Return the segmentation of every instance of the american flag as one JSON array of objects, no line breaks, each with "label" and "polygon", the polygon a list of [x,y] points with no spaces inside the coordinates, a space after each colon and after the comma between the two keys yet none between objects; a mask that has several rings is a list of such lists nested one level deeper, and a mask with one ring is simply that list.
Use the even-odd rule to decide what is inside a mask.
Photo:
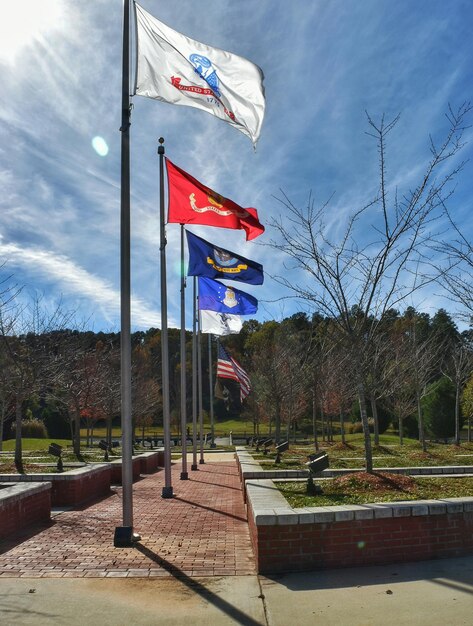
[{"label": "american flag", "polygon": [[251,389],[249,377],[245,371],[234,358],[229,355],[221,344],[219,342],[217,368],[217,377],[232,379],[240,383],[240,398],[242,402],[249,394]]}]

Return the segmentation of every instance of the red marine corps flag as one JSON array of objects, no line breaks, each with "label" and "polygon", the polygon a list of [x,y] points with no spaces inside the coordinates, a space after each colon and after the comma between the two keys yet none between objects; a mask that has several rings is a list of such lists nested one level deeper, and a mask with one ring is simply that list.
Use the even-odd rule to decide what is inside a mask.
[{"label": "red marine corps flag", "polygon": [[264,232],[264,226],[259,222],[257,210],[253,208],[243,208],[232,201],[220,195],[201,183],[186,172],[175,165],[167,159],[166,161],[169,190],[169,210],[168,221],[172,223],[205,225],[233,229],[243,229],[246,233],[246,240],[252,240]]}]

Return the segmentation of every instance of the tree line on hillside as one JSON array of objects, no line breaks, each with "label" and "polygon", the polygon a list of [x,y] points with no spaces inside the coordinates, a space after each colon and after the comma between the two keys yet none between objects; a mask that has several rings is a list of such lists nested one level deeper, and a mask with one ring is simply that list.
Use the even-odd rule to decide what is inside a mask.
[{"label": "tree line on hillside", "polygon": [[[442,439],[451,438],[460,445],[460,431],[466,418],[468,426],[468,438],[471,442],[471,422],[473,411],[473,331],[459,332],[453,320],[442,308],[433,317],[409,307],[403,314],[391,309],[378,321],[377,330],[367,350],[355,361],[335,320],[318,315],[295,314],[279,323],[272,321],[260,324],[254,321],[246,323],[241,334],[228,339],[228,345],[248,363],[254,392],[249,398],[245,413],[261,423],[273,421],[275,441],[289,437],[290,431],[297,424],[316,438],[318,434],[315,425],[321,423],[328,437],[336,428],[344,440],[346,420],[361,421],[357,386],[360,376],[363,380],[374,444],[379,446],[379,434],[392,424],[398,430],[401,444],[404,433],[418,438],[425,451],[427,438]],[[360,314],[354,309],[353,316]]]}]

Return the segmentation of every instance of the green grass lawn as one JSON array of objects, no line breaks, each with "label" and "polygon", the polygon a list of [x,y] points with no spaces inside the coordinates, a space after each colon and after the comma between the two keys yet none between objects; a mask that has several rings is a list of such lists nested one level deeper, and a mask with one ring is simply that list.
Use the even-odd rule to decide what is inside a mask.
[{"label": "green grass lawn", "polygon": [[[64,447],[71,446],[71,440],[59,439],[49,439],[27,438],[22,438],[22,449],[25,451],[30,451],[47,450],[51,443],[56,443]],[[3,442],[3,451],[15,451],[15,439],[10,439]]]}]

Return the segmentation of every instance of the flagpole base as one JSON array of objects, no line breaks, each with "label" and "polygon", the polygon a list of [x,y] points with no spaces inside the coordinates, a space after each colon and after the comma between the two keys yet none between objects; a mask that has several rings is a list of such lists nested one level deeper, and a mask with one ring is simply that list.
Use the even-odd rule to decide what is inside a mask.
[{"label": "flagpole base", "polygon": [[137,533],[133,531],[133,527],[127,526],[120,527],[116,527],[114,537],[114,547],[131,547],[137,542],[141,540],[141,536]]},{"label": "flagpole base", "polygon": [[162,498],[169,499],[169,498],[173,498],[174,494],[173,495],[173,490],[172,486],[168,487],[163,487],[162,490]]},{"label": "flagpole base", "polygon": [[197,464],[192,464],[191,466],[191,470],[194,471],[198,471],[198,467]]},{"label": "flagpole base", "polygon": [[211,449],[214,449],[218,446],[214,443],[211,443],[210,446]]},{"label": "flagpole base", "polygon": [[180,480],[188,480],[188,472],[181,472],[180,476]]},{"label": "flagpole base", "polygon": [[204,459],[200,459],[199,462],[199,464],[205,464],[205,463]]}]

